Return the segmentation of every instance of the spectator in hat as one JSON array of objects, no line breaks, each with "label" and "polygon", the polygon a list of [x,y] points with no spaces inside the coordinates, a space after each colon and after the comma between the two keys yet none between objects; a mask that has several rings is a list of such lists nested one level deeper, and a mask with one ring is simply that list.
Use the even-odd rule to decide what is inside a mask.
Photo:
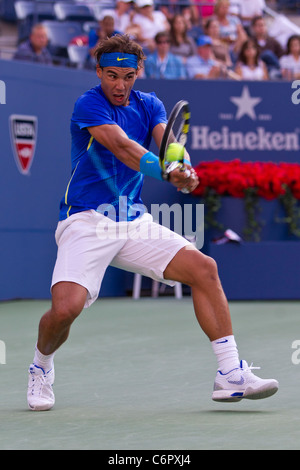
[{"label": "spectator in hat", "polygon": [[116,5],[114,9],[104,9],[101,13],[101,17],[109,16],[113,17],[114,21],[114,25],[115,29],[121,33],[125,33],[127,29],[130,25],[130,11],[132,3],[132,0],[117,0]]},{"label": "spectator in hat", "polygon": [[217,62],[214,58],[212,51],[212,40],[209,36],[203,35],[198,38],[197,45],[197,55],[192,56],[187,59],[186,64],[187,74],[189,78],[198,79],[212,79],[219,78],[221,73],[221,69]]},{"label": "spectator in hat", "polygon": [[32,62],[49,65],[53,64],[52,56],[47,48],[48,42],[48,34],[46,28],[41,24],[35,24],[32,29],[28,40],[20,44],[13,58],[17,60],[22,60]]},{"label": "spectator in hat", "polygon": [[136,41],[140,43],[146,53],[153,52],[155,49],[155,43],[154,38],[158,32],[169,31],[170,27],[169,23],[165,15],[160,11],[154,10],[154,4],[153,0],[135,0],[135,4],[136,12],[133,17],[131,24],[132,30],[127,29],[127,33],[131,34],[134,31]]},{"label": "spectator in hat", "polygon": [[155,37],[156,51],[148,56],[145,62],[145,74],[147,78],[162,79],[181,79],[186,78],[186,71],[182,61],[179,57],[175,55],[170,52],[170,36],[168,32],[159,32]]}]

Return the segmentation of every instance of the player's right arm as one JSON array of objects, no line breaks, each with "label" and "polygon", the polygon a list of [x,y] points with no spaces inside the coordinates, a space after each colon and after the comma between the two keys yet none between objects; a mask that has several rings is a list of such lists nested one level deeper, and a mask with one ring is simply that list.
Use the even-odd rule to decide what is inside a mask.
[{"label": "player's right arm", "polygon": [[119,160],[130,168],[136,171],[140,171],[140,160],[147,151],[145,148],[136,142],[128,138],[127,134],[116,124],[109,125],[105,124],[106,125],[88,127],[88,130],[95,140],[101,144],[114,154]]},{"label": "player's right arm", "polygon": [[[152,163],[149,158],[149,166],[150,174],[142,170],[145,168],[145,160],[141,166],[141,163],[143,158],[149,154],[148,150],[128,137],[126,133],[116,124],[104,124],[104,125],[88,127],[88,130],[93,138],[110,151],[121,161],[130,168],[136,171],[141,171],[145,174],[153,176],[155,175],[151,174],[151,168],[157,163]],[[174,186],[181,189],[186,186],[187,182],[185,175],[175,170],[170,181]],[[165,125],[162,124],[160,132],[157,124],[153,134],[156,143],[159,143],[159,138],[161,139]],[[160,167],[158,169],[159,175],[161,172]]]}]

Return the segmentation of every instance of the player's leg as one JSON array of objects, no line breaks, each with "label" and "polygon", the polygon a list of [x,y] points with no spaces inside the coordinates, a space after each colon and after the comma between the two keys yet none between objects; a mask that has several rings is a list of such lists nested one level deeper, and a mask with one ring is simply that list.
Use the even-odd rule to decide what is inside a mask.
[{"label": "player's leg", "polygon": [[48,355],[52,354],[65,342],[68,337],[71,325],[84,308],[87,296],[87,292],[86,288],[73,282],[59,282],[52,287],[52,305],[50,310],[44,314],[40,321],[39,328],[39,334],[37,344],[38,350],[44,355]]},{"label": "player's leg", "polygon": [[126,241],[122,240],[98,237],[98,224],[106,218],[94,211],[86,211],[72,216],[68,219],[59,223],[56,233],[56,239],[58,246],[58,253],[52,279],[52,308],[40,319],[38,340],[36,346],[33,362],[29,367],[28,403],[31,410],[43,410],[50,409],[54,403],[54,396],[52,388],[54,377],[54,368],[53,361],[55,351],[66,341],[72,324],[83,308],[92,304],[98,297],[101,284],[106,269],[114,255]]},{"label": "player's leg", "polygon": [[198,322],[211,341],[233,334],[230,314],[227,300],[224,293],[219,277],[216,262],[211,258],[203,254],[191,245],[189,245],[178,252],[174,257],[167,267],[164,273],[165,279],[171,279],[182,283],[191,286],[195,312]]},{"label": "player's leg", "polygon": [[273,379],[261,379],[253,374],[246,361],[240,361],[237,348],[233,334],[228,303],[222,288],[215,261],[204,255],[193,247],[188,246],[181,249],[174,257],[166,268],[164,275],[166,279],[171,279],[191,286],[194,305],[196,316],[200,325],[209,338],[218,361],[219,367],[214,385],[213,400],[218,401],[236,402],[243,398],[252,399],[259,399],[271,396],[278,391],[278,382]]},{"label": "player's leg", "polygon": [[54,356],[55,352],[66,340],[69,334],[71,325],[83,309],[87,296],[87,290],[82,286],[75,283],[67,282],[59,282],[52,287],[52,305],[50,310],[44,314],[40,321],[38,339],[32,364],[29,366],[29,375],[27,397],[28,405],[31,410],[38,411],[43,411],[51,409],[55,403],[55,399],[53,391],[54,375]]}]

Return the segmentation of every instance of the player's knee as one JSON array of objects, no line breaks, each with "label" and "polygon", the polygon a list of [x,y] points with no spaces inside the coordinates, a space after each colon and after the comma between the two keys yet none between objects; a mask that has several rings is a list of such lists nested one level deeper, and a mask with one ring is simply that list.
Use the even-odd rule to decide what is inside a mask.
[{"label": "player's knee", "polygon": [[60,323],[61,327],[66,327],[70,326],[77,317],[82,311],[82,307],[75,302],[69,299],[61,301],[52,306],[52,312],[55,317],[57,322]]},{"label": "player's knee", "polygon": [[212,258],[208,256],[206,256],[205,263],[205,268],[207,272],[208,277],[212,280],[218,280],[218,269],[216,261]]},{"label": "player's knee", "polygon": [[212,258],[206,255],[202,255],[201,260],[196,261],[194,272],[194,285],[206,287],[207,283],[215,282],[219,281],[218,269],[216,261]]}]

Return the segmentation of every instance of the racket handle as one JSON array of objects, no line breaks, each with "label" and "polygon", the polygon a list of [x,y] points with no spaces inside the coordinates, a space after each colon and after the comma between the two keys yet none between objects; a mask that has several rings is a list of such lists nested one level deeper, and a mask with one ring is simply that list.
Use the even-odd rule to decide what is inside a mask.
[{"label": "racket handle", "polygon": [[[191,174],[191,171],[183,166],[182,165],[181,171],[184,171],[185,172],[187,176],[185,177],[189,178]],[[186,188],[184,188],[180,191],[185,194],[189,194],[191,192]]]}]

